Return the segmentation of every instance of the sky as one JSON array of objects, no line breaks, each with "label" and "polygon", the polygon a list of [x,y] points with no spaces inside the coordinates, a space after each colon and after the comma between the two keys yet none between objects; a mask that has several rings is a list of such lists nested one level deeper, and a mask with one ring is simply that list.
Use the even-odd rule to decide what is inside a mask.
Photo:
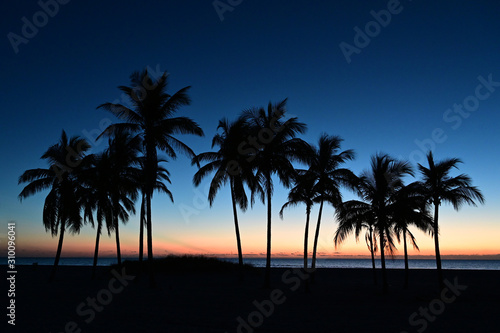
[{"label": "sky", "polygon": [[[497,1],[265,1],[258,0],[182,1],[43,1],[3,1],[0,22],[1,42],[0,121],[0,151],[3,161],[0,174],[0,243],[4,252],[8,222],[16,222],[17,256],[54,256],[58,239],[45,232],[42,222],[43,204],[47,191],[21,201],[16,198],[24,186],[17,184],[18,177],[28,169],[48,166],[39,157],[59,139],[63,129],[70,135],[79,135],[92,142],[92,153],[103,150],[106,143],[94,139],[109,123],[117,121],[114,116],[95,107],[103,103],[120,101],[123,97],[117,87],[128,84],[131,72],[147,68],[153,73],[170,72],[168,93],[190,85],[191,105],[180,109],[178,115],[191,117],[204,129],[205,137],[178,136],[197,153],[208,152],[220,118],[234,119],[243,110],[287,99],[287,114],[307,124],[308,130],[301,138],[311,143],[316,143],[321,133],[342,136],[342,149],[355,149],[357,159],[344,165],[358,174],[368,168],[371,156],[380,151],[411,162],[415,167],[430,148],[436,159],[458,157],[464,162],[454,174],[467,173],[484,194],[487,204],[478,207],[464,206],[458,213],[445,204],[440,211],[442,255],[499,255],[500,225],[498,155],[500,114],[500,6]],[[164,195],[155,195],[152,211],[155,256],[173,253],[231,255],[237,254],[229,187],[222,188],[211,208],[206,200],[209,178],[196,189],[191,182],[196,169],[187,157],[180,156],[166,165],[172,176],[173,203]],[[276,183],[273,201],[273,256],[301,256],[306,207],[300,206],[285,211],[283,221],[277,214],[286,200],[288,190]],[[266,212],[264,204],[256,203],[252,209],[239,214],[243,251],[248,258],[263,255],[266,248]],[[369,254],[363,238],[357,243],[352,237],[337,250],[332,244],[336,225],[333,207],[326,207],[323,213],[318,251],[320,258],[330,256],[359,257]],[[79,235],[65,236],[62,255],[92,257],[96,231],[87,225]],[[127,256],[138,256],[138,216],[133,216],[121,230],[122,253]],[[415,230],[420,252],[410,251],[411,255],[433,255],[433,238]],[[101,238],[101,256],[116,256],[114,236]],[[316,226],[318,207],[313,207],[310,235]],[[353,194],[343,190],[345,200],[356,198]]]}]

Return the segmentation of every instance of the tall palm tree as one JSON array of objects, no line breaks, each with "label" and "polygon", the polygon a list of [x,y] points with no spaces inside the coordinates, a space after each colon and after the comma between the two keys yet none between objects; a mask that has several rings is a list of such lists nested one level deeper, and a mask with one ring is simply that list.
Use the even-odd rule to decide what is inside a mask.
[{"label": "tall palm tree", "polygon": [[285,208],[296,206],[301,203],[304,203],[306,206],[306,219],[304,237],[304,269],[307,270],[308,262],[308,238],[311,209],[313,205],[316,194],[314,190],[314,186],[315,180],[311,173],[305,173],[296,177],[295,185],[290,191],[288,195],[288,200],[282,207],[279,214],[282,219],[283,217],[283,213]]},{"label": "tall palm tree", "polygon": [[145,69],[141,72],[136,72],[131,75],[131,87],[122,86],[118,87],[130,98],[132,109],[121,104],[108,103],[102,104],[97,108],[102,108],[114,114],[123,122],[110,125],[102,134],[109,134],[117,128],[123,129],[140,135],[143,141],[145,161],[144,169],[146,176],[144,188],[146,200],[146,217],[148,248],[148,258],[150,274],[150,285],[154,287],[153,262],[151,201],[153,195],[154,187],[157,180],[158,158],[158,150],[165,152],[167,156],[173,159],[177,157],[176,151],[180,151],[186,154],[191,158],[195,156],[191,148],[175,137],[176,134],[191,134],[203,137],[203,131],[196,122],[186,117],[172,117],[179,108],[190,104],[190,99],[187,93],[190,87],[184,87],[172,95],[167,94],[168,74],[164,73],[155,81]]},{"label": "tall palm tree", "polygon": [[471,185],[473,180],[467,175],[463,174],[453,177],[449,175],[452,169],[458,169],[458,164],[462,163],[461,159],[455,158],[446,159],[438,162],[434,161],[432,151],[428,151],[427,157],[428,167],[418,164],[419,171],[422,175],[422,182],[426,189],[426,194],[429,201],[434,207],[434,236],[436,260],[439,284],[441,288],[444,286],[439,245],[439,206],[443,203],[451,203],[454,209],[458,211],[463,204],[467,204],[477,206],[476,201],[482,204],[485,202],[484,196],[478,188]]},{"label": "tall palm tree", "polygon": [[138,192],[141,187],[141,171],[138,167],[139,163],[139,155],[141,151],[142,140],[140,136],[134,136],[126,131],[116,129],[109,142],[109,146],[106,152],[111,161],[111,171],[108,183],[106,186],[109,190],[109,196],[111,200],[113,209],[113,221],[112,226],[114,230],[117,250],[117,255],[118,265],[121,265],[121,252],[119,234],[119,222],[127,223],[129,216],[129,212],[135,215],[135,208],[134,203],[137,198]]},{"label": "tall palm tree", "polygon": [[254,195],[258,191],[263,201],[263,191],[249,164],[245,156],[238,151],[239,144],[244,141],[248,132],[244,119],[240,118],[233,122],[229,122],[226,118],[220,120],[217,129],[223,132],[215,135],[212,141],[212,148],[218,145],[219,149],[217,152],[207,152],[199,154],[192,159],[192,164],[200,165],[203,162],[208,162],[198,170],[192,179],[195,186],[199,186],[202,180],[210,173],[214,172],[208,195],[208,199],[211,207],[220,187],[229,181],[237,245],[240,274],[241,279],[243,276],[243,262],[242,249],[237,212],[237,205],[244,212],[248,206],[248,199],[244,187],[245,182],[252,192],[252,204]]},{"label": "tall palm tree", "polygon": [[[92,271],[92,279],[95,279],[96,268],[98,260],[100,237],[102,233],[103,223],[105,223],[108,231],[112,230],[113,216],[113,208],[108,195],[107,190],[103,185],[109,178],[110,160],[105,152],[100,154],[88,156],[85,160],[85,167],[79,175],[79,179],[85,187],[84,197],[84,219],[89,220],[92,226],[96,228],[96,239],[95,243],[93,264]],[[95,211],[96,224],[93,217]]]},{"label": "tall palm tree", "polygon": [[375,230],[376,218],[375,213],[371,206],[367,203],[354,200],[344,202],[337,206],[335,213],[336,218],[339,224],[335,233],[334,240],[336,250],[347,238],[353,231],[357,242],[362,229],[366,229],[365,239],[369,252],[370,250],[371,257],[373,277],[374,284],[377,284],[377,280],[375,260],[375,254],[378,250],[377,245],[377,238]]},{"label": "tall palm tree", "polygon": [[267,232],[266,265],[264,287],[270,288],[271,251],[271,202],[273,190],[273,184],[272,175],[276,174],[278,178],[285,187],[290,187],[292,180],[296,173],[295,169],[291,163],[295,161],[307,163],[310,155],[310,146],[304,141],[295,136],[306,131],[306,125],[298,121],[296,117],[284,120],[286,109],[286,99],[276,104],[269,103],[267,108],[256,108],[245,111],[242,116],[247,121],[251,128],[252,135],[248,137],[248,141],[239,145],[239,151],[248,157],[248,161],[252,163],[256,171],[256,175],[262,182],[266,197],[267,205]]},{"label": "tall palm tree", "polygon": [[429,214],[426,199],[420,182],[414,182],[399,189],[395,194],[390,207],[392,221],[395,235],[399,243],[403,240],[405,269],[404,288],[408,288],[409,273],[409,269],[407,243],[407,237],[415,250],[419,250],[416,240],[409,227],[413,226],[424,232],[432,234],[432,219]]},{"label": "tall palm tree", "polygon": [[375,253],[376,253],[378,249],[377,242],[377,237],[375,231],[374,225],[374,221],[375,220],[371,219],[364,224],[364,228],[368,229],[367,230],[365,234],[365,241],[369,251],[370,251],[371,256],[372,268],[374,284],[377,285],[376,267],[375,262]]},{"label": "tall palm tree", "polygon": [[339,167],[346,162],[355,158],[355,154],[353,150],[346,150],[339,153],[340,146],[343,139],[337,136],[331,136],[326,134],[322,134],[319,139],[317,147],[313,147],[313,154],[310,163],[309,171],[313,173],[316,179],[316,183],[314,187],[317,196],[317,200],[320,204],[314,240],[312,260],[312,267],[314,273],[316,261],[317,247],[319,238],[320,228],[323,206],[325,202],[329,203],[336,208],[342,201],[342,196],[340,190],[341,187],[346,187],[352,189],[356,187],[357,177],[348,169]]},{"label": "tall palm tree", "polygon": [[413,176],[414,174],[410,163],[406,161],[399,161],[385,154],[378,154],[371,158],[371,170],[365,173],[362,179],[359,187],[362,198],[371,205],[376,217],[376,222],[375,226],[378,233],[379,246],[381,257],[383,288],[384,293],[388,291],[388,286],[386,273],[385,254],[386,249],[392,254],[394,248],[393,231],[391,228],[390,211],[389,207],[392,202],[394,193],[395,193],[404,186],[403,177],[409,175]]},{"label": "tall palm tree", "polygon": [[388,290],[385,260],[385,250],[392,254],[395,248],[393,236],[393,228],[391,217],[391,205],[393,202],[395,193],[404,186],[403,177],[409,175],[413,175],[412,169],[409,163],[405,161],[399,161],[385,154],[377,154],[371,158],[371,169],[366,171],[359,177],[358,186],[358,194],[363,201],[352,200],[344,204],[348,210],[353,210],[348,214],[352,214],[354,218],[360,218],[364,221],[370,221],[374,219],[374,227],[378,235],[382,270],[383,290],[385,294]]},{"label": "tall palm tree", "polygon": [[79,233],[82,223],[82,218],[80,214],[82,209],[82,187],[76,176],[86,152],[90,149],[89,143],[84,139],[75,135],[69,139],[63,129],[59,142],[53,145],[42,155],[41,159],[46,160],[49,164],[49,168],[45,169],[41,168],[26,170],[19,178],[19,184],[24,183],[30,183],[23,188],[18,198],[21,200],[41,191],[50,190],[45,200],[43,211],[43,223],[46,230],[51,232],[52,236],[59,234],[59,238],[54,265],[50,277],[50,282],[54,279],[60,258],[61,254],[64,236],[67,229],[72,233]]},{"label": "tall palm tree", "polygon": [[95,211],[97,220],[97,231],[94,255],[94,261],[92,277],[94,277],[97,262],[100,236],[104,220],[109,234],[114,230],[117,252],[117,261],[121,266],[121,253],[119,233],[119,222],[127,223],[130,213],[135,213],[134,201],[137,197],[137,193],[140,187],[140,175],[141,171],[137,168],[138,164],[138,156],[141,146],[140,137],[131,135],[125,132],[117,130],[109,140],[109,145],[107,149],[93,158],[91,165],[83,170],[79,178],[88,188],[88,196],[87,203],[90,208],[85,210],[85,217],[90,219],[93,225],[92,211]]}]

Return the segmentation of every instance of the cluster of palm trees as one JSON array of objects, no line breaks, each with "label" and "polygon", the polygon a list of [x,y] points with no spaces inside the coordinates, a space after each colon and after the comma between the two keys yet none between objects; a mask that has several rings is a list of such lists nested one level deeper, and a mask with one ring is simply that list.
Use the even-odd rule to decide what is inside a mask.
[{"label": "cluster of palm trees", "polygon": [[[50,190],[45,200],[43,211],[43,221],[45,228],[55,236],[59,233],[59,240],[54,267],[50,280],[54,278],[61,252],[65,229],[77,234],[84,223],[89,222],[97,229],[93,276],[97,262],[100,235],[105,222],[108,233],[115,232],[118,262],[121,263],[119,235],[119,223],[128,221],[130,213],[135,213],[135,200],[141,195],[139,258],[142,262],[143,248],[143,231],[146,227],[148,262],[153,263],[151,200],[155,191],[166,193],[173,202],[172,195],[164,182],[170,183],[169,173],[161,164],[166,160],[158,157],[158,151],[165,153],[170,159],[175,159],[179,151],[191,157],[195,156],[194,152],[174,135],[179,134],[191,134],[203,137],[203,132],[199,125],[188,117],[174,117],[175,112],[181,107],[190,104],[190,99],[187,93],[190,87],[186,87],[171,95],[166,93],[168,78],[167,72],[156,80],[146,71],[131,74],[131,87],[122,86],[118,87],[130,100],[131,108],[121,104],[105,103],[98,107],[113,113],[121,122],[110,125],[98,138],[104,135],[109,137],[109,146],[105,151],[98,154],[86,154],[92,145],[84,139],[76,136],[69,139],[64,131],[59,142],[48,149],[41,158],[48,161],[49,168],[27,170],[19,177],[19,183],[29,183],[19,195],[20,200],[43,190]],[[153,265],[149,264],[150,282],[154,286]]]},{"label": "cluster of palm trees", "polygon": [[[212,142],[212,148],[217,147],[218,151],[199,154],[193,160],[193,164],[206,162],[193,177],[193,182],[197,187],[208,174],[213,174],[208,198],[211,205],[219,189],[228,181],[231,194],[239,261],[240,267],[243,263],[241,239],[239,232],[237,205],[244,211],[248,208],[248,198],[245,192],[245,184],[251,192],[251,205],[256,195],[267,204],[267,242],[265,286],[270,285],[271,234],[271,201],[274,186],[272,176],[275,175],[284,186],[290,189],[287,201],[280,210],[281,218],[285,208],[303,203],[306,207],[306,219],[304,237],[304,269],[308,269],[308,245],[311,208],[316,203],[320,204],[314,239],[311,266],[314,278],[318,240],[324,202],[335,207],[335,217],[339,224],[333,241],[337,247],[353,232],[358,240],[361,230],[366,229],[365,239],[371,254],[374,279],[376,284],[375,253],[380,250],[384,292],[387,288],[385,260],[386,252],[392,255],[396,251],[395,240],[403,242],[405,261],[405,288],[408,284],[408,241],[418,250],[416,240],[409,228],[413,226],[434,236],[439,282],[443,284],[439,246],[438,209],[442,202],[451,202],[456,210],[464,203],[475,204],[475,199],[483,204],[484,198],[480,191],[471,184],[471,179],[465,175],[451,177],[448,173],[462,161],[458,159],[450,159],[435,163],[432,151],[427,154],[428,166],[417,165],[423,180],[404,185],[404,177],[414,176],[414,171],[409,162],[399,161],[386,154],[378,154],[372,157],[371,169],[358,176],[341,165],[355,158],[354,150],[340,151],[341,138],[324,134],[320,136],[317,146],[308,144],[295,135],[305,132],[306,126],[295,118],[284,120],[286,100],[274,105],[270,103],[267,108],[257,108],[244,111],[235,121],[221,120],[218,127],[222,132],[215,135]],[[341,188],[346,188],[357,193],[362,200],[342,201]],[[302,169],[294,168],[293,162],[300,162],[308,168]],[[434,217],[429,213],[430,205],[434,205]]]},{"label": "cluster of palm trees", "polygon": [[[344,202],[337,206],[335,214],[339,224],[334,237],[334,242],[336,246],[343,242],[350,233],[354,233],[357,240],[362,230],[366,230],[365,238],[371,254],[375,284],[376,280],[374,254],[377,250],[377,240],[379,244],[384,292],[388,289],[385,264],[385,252],[393,254],[395,249],[395,237],[399,242],[403,241],[405,268],[405,289],[408,285],[408,258],[407,245],[408,239],[414,247],[418,249],[415,238],[409,229],[410,225],[434,236],[438,278],[439,285],[443,288],[443,281],[439,243],[439,206],[443,203],[451,203],[457,211],[464,203],[476,205],[476,200],[484,204],[484,197],[478,188],[471,185],[472,181],[467,175],[462,174],[455,177],[450,176],[450,171],[458,166],[461,161],[456,158],[448,159],[435,163],[432,151],[427,154],[428,166],[417,165],[423,179],[404,185],[404,176],[414,176],[414,170],[408,162],[397,160],[385,154],[378,154],[372,157],[370,170],[363,172],[357,179],[356,190],[361,200],[352,200]],[[430,212],[432,205],[434,209],[434,216]]]},{"label": "cluster of palm trees", "polygon": [[[169,172],[162,166],[166,159],[158,156],[159,152],[174,160],[179,152],[185,153],[199,169],[192,179],[196,187],[208,176],[212,175],[208,199],[211,205],[220,189],[227,182],[230,189],[240,269],[243,264],[242,247],[238,221],[238,206],[243,212],[258,199],[267,205],[267,254],[264,286],[270,287],[272,219],[272,199],[275,179],[290,190],[287,201],[280,210],[281,218],[285,208],[303,203],[306,207],[306,220],[304,236],[304,268],[308,269],[308,245],[311,208],[315,203],[320,205],[314,238],[311,269],[315,268],[318,241],[324,203],[332,205],[339,224],[334,239],[336,247],[353,232],[358,239],[362,230],[366,229],[366,239],[375,270],[375,254],[379,249],[382,265],[383,286],[386,291],[385,254],[395,252],[395,240],[404,242],[405,266],[408,270],[407,239],[418,249],[409,227],[414,226],[434,236],[439,280],[442,284],[439,244],[438,214],[441,203],[450,202],[456,210],[464,203],[473,204],[484,201],[481,192],[471,184],[471,179],[465,175],[453,177],[448,173],[462,161],[452,158],[436,163],[431,152],[427,156],[428,166],[417,165],[423,179],[404,185],[404,178],[415,174],[409,162],[396,160],[388,155],[378,154],[372,157],[371,169],[358,176],[342,165],[356,157],[353,150],[340,151],[342,138],[325,134],[320,136],[317,146],[308,143],[297,136],[306,132],[306,125],[294,117],[286,119],[286,100],[260,108],[244,110],[235,121],[225,119],[219,120],[218,131],[212,141],[212,148],[217,147],[217,151],[196,154],[174,135],[181,134],[203,135],[202,129],[190,118],[173,116],[176,110],[190,103],[187,86],[172,95],[166,93],[168,74],[164,74],[156,80],[144,71],[131,74],[131,87],[119,87],[130,99],[131,107],[120,104],[106,103],[98,107],[111,112],[121,121],[111,125],[100,134],[109,137],[108,149],[98,154],[87,154],[91,144],[79,137],[68,138],[63,130],[60,142],[49,148],[41,158],[48,161],[50,168],[28,170],[20,176],[19,183],[29,183],[18,196],[22,199],[42,190],[50,189],[43,210],[43,222],[47,231],[60,236],[52,278],[59,262],[65,229],[78,233],[84,223],[88,222],[97,229],[93,276],[97,261],[100,235],[105,222],[108,234],[115,232],[118,262],[121,263],[119,235],[119,224],[127,222],[129,215],[135,213],[135,201],[141,197],[139,244],[139,260],[142,261],[144,231],[146,227],[148,262],[153,261],[151,200],[155,191],[166,193],[173,202],[173,197],[165,183],[169,183]],[[343,187],[357,193],[361,200],[343,201],[341,191]],[[150,283],[154,286],[154,274],[150,263]],[[434,204],[434,217],[428,212]],[[306,167],[297,169],[298,164]]]}]

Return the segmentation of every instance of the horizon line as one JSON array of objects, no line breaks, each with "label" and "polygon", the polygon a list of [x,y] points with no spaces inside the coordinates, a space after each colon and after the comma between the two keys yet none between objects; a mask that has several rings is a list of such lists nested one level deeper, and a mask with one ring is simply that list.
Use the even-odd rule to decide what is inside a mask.
[{"label": "horizon line", "polygon": [[[453,254],[451,255],[441,255],[442,259],[458,260],[469,259],[487,259],[500,260],[500,254],[483,254],[485,255],[477,254]],[[176,254],[172,253],[166,255],[156,256],[155,259],[163,258],[169,255],[180,256],[203,256],[208,257],[237,259],[239,255],[229,254],[191,254],[193,253]],[[316,258],[318,259],[371,259],[370,255],[321,255]],[[303,259],[303,256],[299,255],[279,255],[277,254],[271,258],[278,259]],[[408,259],[417,259],[424,260],[435,259],[435,256],[431,255],[413,255]],[[243,257],[247,259],[263,259],[267,256],[256,254],[243,254]],[[53,258],[53,256],[26,256],[17,256],[18,259],[25,258]],[[61,256],[61,258],[94,258],[91,256],[67,255],[69,256]],[[389,257],[388,260],[399,259],[404,259],[404,255],[395,255],[393,258]],[[123,259],[138,258],[138,256],[132,255],[122,255]],[[105,259],[116,258],[116,256],[100,256],[99,259]],[[376,256],[375,259],[380,261],[380,256]],[[313,258],[308,257],[308,261]],[[148,261],[145,257],[144,261]]]}]

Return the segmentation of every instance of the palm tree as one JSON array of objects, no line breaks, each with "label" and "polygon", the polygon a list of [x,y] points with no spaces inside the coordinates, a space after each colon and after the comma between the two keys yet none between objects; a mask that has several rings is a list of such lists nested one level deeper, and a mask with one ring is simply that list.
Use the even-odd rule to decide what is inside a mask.
[{"label": "palm tree", "polygon": [[356,241],[359,241],[359,236],[362,230],[366,229],[365,238],[366,243],[371,255],[373,278],[374,283],[376,286],[377,282],[375,259],[375,254],[377,251],[377,237],[375,231],[376,217],[372,208],[368,203],[352,200],[340,204],[336,209],[335,214],[337,220],[339,224],[335,233],[334,240],[336,250],[347,238],[350,233],[354,232]]},{"label": "palm tree", "polygon": [[457,158],[446,159],[436,163],[433,157],[432,151],[429,151],[427,155],[428,168],[418,164],[418,168],[422,175],[422,181],[426,191],[427,198],[430,203],[434,205],[434,236],[436,260],[439,284],[442,289],[444,285],[442,273],[441,261],[439,245],[439,206],[443,203],[451,203],[454,209],[458,211],[463,204],[467,204],[476,206],[476,200],[482,204],[485,202],[484,196],[478,188],[472,185],[472,180],[468,175],[462,174],[451,178],[450,173],[453,168],[458,169],[458,164],[463,162]]},{"label": "palm tree", "polygon": [[308,262],[308,239],[310,216],[312,206],[313,206],[316,194],[314,190],[314,184],[315,180],[311,173],[305,173],[296,177],[295,185],[290,191],[288,195],[288,200],[282,207],[279,214],[282,219],[284,208],[296,206],[301,203],[304,203],[306,206],[306,219],[304,237],[304,269],[307,270]]},{"label": "palm tree", "polygon": [[362,197],[365,201],[369,202],[375,214],[376,222],[375,226],[378,233],[379,245],[381,256],[383,290],[386,294],[388,290],[385,262],[385,248],[392,254],[394,248],[393,231],[391,230],[390,209],[389,207],[392,202],[393,196],[396,192],[404,186],[403,177],[407,175],[413,176],[413,171],[408,161],[399,161],[385,154],[376,154],[371,161],[371,170],[367,172],[361,177],[360,190]]},{"label": "palm tree", "polygon": [[415,250],[419,250],[415,237],[409,229],[411,225],[427,233],[432,233],[432,219],[429,214],[425,196],[420,182],[414,182],[399,189],[395,194],[390,208],[394,231],[399,244],[403,239],[405,268],[404,288],[408,288],[409,270],[407,243],[408,237]]},{"label": "palm tree", "polygon": [[249,109],[242,114],[250,126],[252,133],[244,143],[240,144],[239,150],[243,155],[248,156],[247,160],[252,163],[256,171],[256,176],[261,180],[265,190],[267,205],[267,244],[266,265],[264,287],[270,288],[271,249],[271,202],[273,190],[272,174],[276,174],[283,185],[288,188],[296,173],[295,169],[291,163],[295,161],[307,163],[311,148],[306,142],[295,136],[306,131],[306,125],[300,122],[294,117],[284,121],[284,117],[286,110],[286,99],[276,104],[269,103],[267,108]]},{"label": "palm tree", "polygon": [[[388,290],[385,261],[385,250],[392,254],[395,249],[391,216],[391,205],[393,202],[395,193],[403,187],[403,177],[407,175],[413,175],[412,169],[409,163],[404,161],[399,161],[385,154],[377,154],[371,158],[371,170],[363,172],[358,181],[358,194],[363,201],[353,200],[343,204],[345,211],[347,209],[348,219],[360,219],[361,221],[370,222],[374,220],[374,227],[378,237],[382,270],[383,290],[385,294]],[[342,222],[342,215],[339,215],[339,221]]]},{"label": "palm tree", "polygon": [[[337,136],[330,136],[326,134],[322,134],[319,139],[318,146],[313,148],[313,156],[310,163],[309,171],[313,173],[316,179],[316,183],[314,187],[317,196],[317,200],[320,204],[314,240],[311,270],[315,271],[317,248],[319,236],[321,220],[324,202],[330,203],[334,207],[338,206],[342,201],[342,196],[339,188],[343,186],[351,189],[355,188],[357,179],[351,170],[339,167],[349,160],[353,160],[355,156],[354,150],[346,150],[339,153],[340,145],[343,140]],[[314,272],[312,277],[314,280]]]},{"label": "palm tree", "polygon": [[237,205],[242,211],[246,211],[248,204],[248,199],[244,187],[245,182],[252,191],[252,204],[254,195],[258,191],[263,201],[263,191],[249,164],[246,160],[246,156],[242,155],[238,150],[239,145],[247,138],[245,136],[248,132],[244,119],[240,118],[233,122],[229,122],[226,118],[220,120],[217,128],[223,131],[215,135],[212,141],[212,148],[218,145],[219,149],[217,152],[206,152],[198,155],[192,159],[192,164],[200,165],[201,162],[207,162],[207,164],[201,167],[196,173],[193,178],[193,182],[195,186],[199,186],[202,180],[210,173],[215,172],[211,182],[208,198],[211,207],[220,187],[229,181],[236,237],[240,275],[243,279],[243,262],[241,241],[237,213]]},{"label": "palm tree", "polygon": [[111,133],[117,128],[139,134],[143,141],[145,161],[144,168],[146,177],[144,187],[146,202],[146,216],[149,271],[150,269],[150,285],[154,287],[152,231],[151,202],[158,173],[158,150],[165,152],[167,156],[173,159],[177,157],[176,151],[181,151],[192,158],[196,155],[188,146],[173,136],[177,134],[191,134],[203,137],[203,131],[196,122],[186,117],[172,117],[181,106],[190,105],[190,99],[187,93],[190,87],[184,87],[172,95],[166,93],[168,75],[165,73],[155,81],[145,69],[142,73],[136,72],[131,75],[131,87],[122,86],[118,87],[130,98],[133,109],[127,107],[121,104],[108,103],[102,104],[97,108],[102,108],[114,114],[123,122],[110,125],[101,135]]},{"label": "palm tree", "polygon": [[119,222],[127,223],[129,216],[129,212],[135,213],[134,202],[137,197],[137,193],[140,187],[140,171],[137,167],[138,163],[138,156],[141,146],[141,141],[139,136],[132,137],[129,133],[117,130],[109,140],[109,147],[103,152],[92,158],[91,166],[83,170],[79,178],[88,188],[87,202],[88,208],[85,215],[93,225],[92,211],[96,211],[97,225],[97,230],[92,278],[94,277],[97,262],[100,236],[104,219],[109,235],[114,231],[117,251],[117,261],[121,266],[121,253],[119,233]]},{"label": "palm tree", "polygon": [[[110,160],[105,152],[97,155],[93,155],[86,158],[85,164],[87,164],[79,175],[79,180],[85,185],[84,200],[84,219],[89,221],[92,226],[96,228],[96,237],[92,273],[92,279],[95,278],[96,269],[98,258],[100,238],[102,232],[103,222],[105,222],[108,232],[112,230],[113,216],[113,208],[108,196],[107,189],[104,187],[102,181],[107,182],[111,168],[109,165]],[[97,226],[94,222],[93,215],[95,211]]]},{"label": "palm tree", "polygon": [[365,223],[364,226],[367,230],[365,234],[365,241],[370,252],[371,256],[372,268],[374,284],[377,285],[376,267],[375,262],[375,253],[376,253],[378,249],[377,244],[377,237],[375,233],[374,225],[374,221],[375,220],[371,219]]},{"label": "palm tree", "polygon": [[139,155],[142,143],[140,136],[133,136],[128,132],[116,129],[109,142],[109,146],[105,153],[110,160],[110,168],[108,181],[101,182],[101,186],[107,188],[113,209],[113,218],[112,229],[114,230],[117,250],[117,255],[118,265],[121,265],[121,254],[119,234],[119,222],[127,223],[129,216],[128,212],[135,214],[135,210],[134,203],[137,198],[137,194],[140,187],[140,175],[141,171],[137,168]]},{"label": "palm tree", "polygon": [[77,136],[71,137],[69,140],[64,130],[58,143],[53,145],[42,155],[41,159],[46,160],[49,164],[49,168],[45,169],[41,168],[26,170],[19,178],[19,184],[24,183],[30,183],[24,187],[19,196],[20,201],[21,200],[41,191],[50,189],[45,201],[43,212],[43,223],[46,230],[51,232],[52,236],[56,236],[59,232],[59,240],[54,265],[50,277],[50,282],[54,279],[60,258],[65,232],[67,228],[72,233],[79,233],[82,225],[82,218],[80,214],[82,207],[82,201],[81,196],[83,188],[77,179],[76,175],[87,150],[91,148],[86,140]]}]

